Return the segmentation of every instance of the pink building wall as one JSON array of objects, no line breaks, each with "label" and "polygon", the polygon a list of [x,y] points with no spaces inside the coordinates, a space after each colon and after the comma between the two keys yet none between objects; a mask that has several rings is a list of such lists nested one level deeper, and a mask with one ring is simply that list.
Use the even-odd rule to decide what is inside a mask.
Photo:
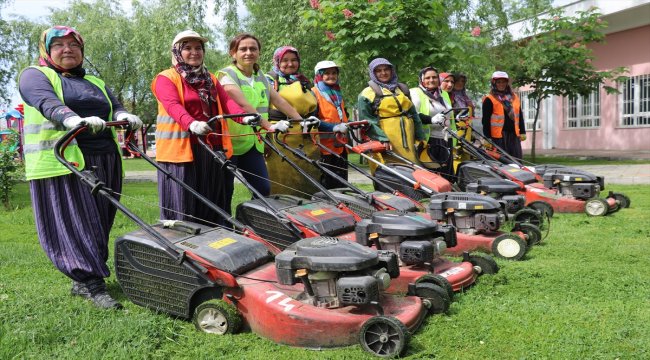
[{"label": "pink building wall", "polygon": [[[618,94],[607,95],[605,91],[601,89],[600,98],[600,127],[587,129],[572,129],[564,128],[563,124],[566,115],[562,98],[556,97],[552,100],[554,111],[552,128],[537,131],[536,142],[536,148],[542,150],[544,133],[552,130],[554,137],[552,147],[559,149],[610,150],[624,150],[628,149],[643,150],[650,150],[650,126],[638,127],[623,127],[619,125],[622,113],[621,106],[622,97]],[[628,76],[650,74],[650,25],[606,35],[606,43],[588,45],[594,52],[595,59],[594,64],[599,69],[610,69],[621,66],[627,67],[629,71]],[[530,149],[532,140],[532,132],[529,132],[527,141],[522,144],[525,149]]]}]

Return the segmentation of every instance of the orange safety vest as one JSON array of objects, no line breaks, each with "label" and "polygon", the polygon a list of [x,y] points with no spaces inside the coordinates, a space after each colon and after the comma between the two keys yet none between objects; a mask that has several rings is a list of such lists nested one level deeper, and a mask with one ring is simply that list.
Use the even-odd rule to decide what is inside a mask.
[{"label": "orange safety vest", "polygon": [[[491,94],[488,94],[486,97],[490,99],[493,105],[493,111],[490,120],[490,136],[493,138],[501,138],[504,136],[502,134],[505,121],[504,108],[501,102],[495,97]],[[512,104],[514,112],[514,123],[515,133],[518,137],[520,134],[520,130],[519,126],[520,118],[520,101],[517,95],[513,93],[513,99]]]},{"label": "orange safety vest", "polygon": [[[343,119],[340,118],[336,107],[324,97],[322,96],[317,87],[313,87],[311,91],[316,95],[318,107],[318,117],[323,121],[334,124],[347,123],[348,121],[347,116],[343,110]],[[335,146],[336,142],[336,134],[320,134],[320,139],[321,143],[338,154],[342,154],[344,147],[342,146]],[[329,153],[321,149],[321,155],[328,155]],[[343,100],[340,106],[344,109],[346,107]]]},{"label": "orange safety vest", "polygon": [[[176,163],[191,162],[194,160],[190,140],[191,135],[189,131],[184,131],[179,123],[168,114],[162,103],[158,100],[158,112],[156,126],[156,161]],[[177,88],[181,103],[184,107],[184,99],[182,78],[178,72],[174,69],[170,68],[158,74],[166,77],[171,80]],[[228,158],[232,157],[232,144],[229,134],[226,120],[221,120],[220,122],[222,137],[221,135],[222,146]],[[217,94],[216,102],[218,109],[218,114],[224,114]],[[156,77],[151,84],[151,88],[154,95],[157,98],[155,89]],[[217,83],[216,76],[210,73],[213,84]]]}]

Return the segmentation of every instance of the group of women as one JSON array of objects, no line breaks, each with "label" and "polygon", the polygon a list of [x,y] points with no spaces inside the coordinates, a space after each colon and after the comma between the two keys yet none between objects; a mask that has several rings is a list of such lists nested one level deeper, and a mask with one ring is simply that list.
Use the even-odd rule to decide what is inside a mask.
[{"label": "group of women", "polygon": [[[171,67],[157,74],[150,87],[158,102],[156,137],[156,159],[162,167],[227,211],[231,211],[234,177],[224,172],[196,139],[211,134],[208,145],[220,150],[241,169],[248,182],[263,195],[270,195],[271,188],[264,156],[264,145],[257,130],[286,132],[292,125],[288,119],[306,119],[317,126],[322,142],[338,155],[323,151],[320,159],[342,178],[347,179],[346,153],[343,147],[337,145],[331,134],[347,132],[348,116],[339,84],[339,67],[333,61],[321,61],[315,66],[313,84],[300,70],[300,54],[294,47],[284,46],[274,51],[272,72],[263,74],[258,63],[262,48],[259,39],[249,34],[240,34],[230,42],[229,51],[233,63],[213,74],[204,66],[206,38],[190,29],[176,35],[171,44]],[[66,158],[84,168],[93,167],[97,177],[117,193],[121,193],[123,170],[114,127],[106,128],[106,121],[127,120],[132,130],[141,127],[142,123],[136,115],[128,113],[101,80],[86,73],[83,67],[84,40],[75,29],[64,26],[55,26],[43,32],[39,45],[39,64],[25,69],[20,75],[19,90],[25,105],[25,140],[26,176],[29,181],[38,237],[46,254],[58,269],[72,280],[71,294],[84,297],[100,308],[121,308],[120,304],[107,293],[104,279],[110,275],[107,265],[109,233],[117,210],[106,200],[90,192],[53,157],[53,144],[70,129],[84,123],[89,131],[81,133],[67,149]],[[447,118],[444,113],[453,107],[474,107],[464,89],[465,76],[443,73],[430,66],[420,71],[418,88],[409,89],[398,81],[394,66],[386,59],[376,58],[369,65],[370,84],[359,96],[357,104],[360,119],[368,119],[371,125],[368,136],[396,147],[412,147],[415,141],[449,148],[442,130]],[[224,220],[203,206],[165,175],[159,173],[158,182],[160,213],[162,219],[190,220],[213,226],[224,224]],[[514,137],[505,135],[510,132],[523,133],[524,128],[518,124],[511,127],[502,119],[521,120],[519,103],[501,76],[493,78],[493,93],[487,97],[492,113],[488,116],[492,137],[506,144]],[[385,132],[384,120],[394,118],[412,122],[412,134],[398,139]],[[328,188],[340,186],[336,178],[323,174],[320,181]],[[209,120],[220,114],[259,114],[229,119]],[[444,164],[441,171],[450,174],[450,161],[439,161]]]}]

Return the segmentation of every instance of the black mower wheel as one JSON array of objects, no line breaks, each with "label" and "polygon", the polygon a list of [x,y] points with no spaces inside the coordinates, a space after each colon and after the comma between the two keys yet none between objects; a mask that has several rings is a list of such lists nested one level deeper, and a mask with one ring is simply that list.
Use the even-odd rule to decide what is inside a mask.
[{"label": "black mower wheel", "polygon": [[530,208],[525,208],[516,212],[512,217],[515,224],[524,223],[529,223],[534,225],[541,229],[545,227],[544,221],[545,217],[538,211],[534,209]]},{"label": "black mower wheel", "polygon": [[534,201],[529,204],[526,206],[533,209],[539,211],[544,218],[550,218],[554,216],[554,210],[552,206],[546,202],[542,201]]},{"label": "black mower wheel", "polygon": [[519,223],[519,228],[527,237],[527,242],[529,247],[540,243],[542,239],[542,232],[538,227],[533,224],[529,223]]},{"label": "black mower wheel", "polygon": [[446,313],[449,309],[451,302],[445,289],[437,285],[431,283],[425,282],[415,283],[415,295],[430,303],[429,314],[437,314]]},{"label": "black mower wheel", "polygon": [[429,283],[434,284],[441,287],[446,291],[450,301],[453,301],[454,295],[453,287],[448,280],[444,277],[440,275],[436,274],[425,274],[416,280],[416,284],[424,282],[425,283]]},{"label": "black mower wheel", "polygon": [[409,331],[403,323],[394,317],[377,316],[367,320],[363,325],[360,332],[359,339],[361,345],[364,350],[376,356],[384,358],[391,358],[399,356],[405,349],[409,341],[411,336]]},{"label": "black mower wheel", "polygon": [[196,328],[201,331],[218,335],[231,334],[238,332],[241,326],[242,322],[241,316],[235,306],[222,300],[217,300],[213,299],[205,302],[196,307],[193,318],[193,322]]},{"label": "black mower wheel", "polygon": [[620,193],[613,192],[610,197],[614,197],[614,199],[618,201],[620,208],[629,208],[631,204],[631,200],[627,195]]},{"label": "black mower wheel", "polygon": [[604,199],[600,198],[593,198],[586,201],[585,206],[585,213],[590,216],[605,216],[609,211],[609,206],[608,202]]},{"label": "black mower wheel", "polygon": [[481,268],[481,274],[485,274],[492,275],[498,273],[499,267],[495,260],[491,256],[487,255],[479,254],[470,255],[469,260],[472,265]]},{"label": "black mower wheel", "polygon": [[494,256],[504,259],[511,260],[519,260],[527,253],[527,248],[526,241],[522,239],[518,236],[511,234],[503,234],[494,239],[491,249]]}]

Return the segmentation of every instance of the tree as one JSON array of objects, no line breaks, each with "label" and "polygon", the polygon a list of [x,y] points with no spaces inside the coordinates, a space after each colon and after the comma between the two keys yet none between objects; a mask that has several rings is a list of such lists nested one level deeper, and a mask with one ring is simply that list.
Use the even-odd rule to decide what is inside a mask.
[{"label": "tree", "polygon": [[[541,101],[553,95],[566,97],[587,96],[598,89],[601,84],[607,93],[619,93],[616,88],[608,85],[611,81],[620,82],[627,78],[621,75],[626,72],[625,68],[598,71],[592,63],[594,57],[588,44],[604,42],[605,36],[602,31],[607,25],[594,7],[587,11],[577,13],[573,16],[563,16],[560,10],[553,10],[545,16],[535,18],[532,22],[531,37],[520,41],[512,50],[514,57],[511,69],[513,83],[518,86],[529,85],[532,90],[528,97],[535,103],[535,115],[533,125],[535,130],[539,115]],[[531,156],[535,162],[535,146],[536,132],[533,132]]]}]

